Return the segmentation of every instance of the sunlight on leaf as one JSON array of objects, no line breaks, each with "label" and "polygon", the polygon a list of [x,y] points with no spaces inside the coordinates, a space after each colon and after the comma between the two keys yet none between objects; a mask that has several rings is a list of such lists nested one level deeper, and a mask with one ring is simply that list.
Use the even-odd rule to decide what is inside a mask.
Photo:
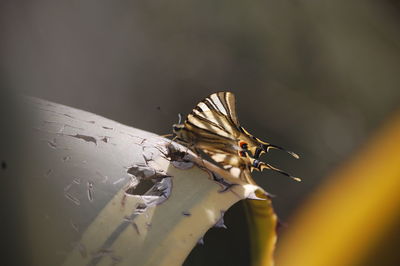
[{"label": "sunlight on leaf", "polygon": [[263,198],[266,200],[246,200],[244,201],[249,227],[252,265],[256,266],[263,265],[267,266],[274,265],[273,259],[273,255],[277,238],[276,230],[277,224],[277,217],[273,209],[271,200],[267,196],[262,193],[256,193],[257,197]]}]

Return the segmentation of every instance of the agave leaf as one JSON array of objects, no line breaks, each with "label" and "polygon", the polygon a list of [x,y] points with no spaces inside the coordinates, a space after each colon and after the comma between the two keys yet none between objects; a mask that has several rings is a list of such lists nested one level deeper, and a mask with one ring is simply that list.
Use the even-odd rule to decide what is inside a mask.
[{"label": "agave leaf", "polygon": [[24,210],[25,240],[30,255],[27,260],[32,265],[181,265],[191,250],[208,230],[222,219],[221,214],[236,202],[252,195],[263,196],[263,191],[257,186],[246,184],[223,170],[189,152],[181,156],[187,149],[157,135],[130,127],[84,111],[34,98],[24,98],[26,122],[24,129],[26,136],[24,154],[21,158],[23,186],[20,190],[22,210]]},{"label": "agave leaf", "polygon": [[254,266],[269,266],[274,265],[274,259],[273,259],[276,241],[277,241],[277,236],[276,232],[278,219],[273,209],[271,199],[264,194],[256,192],[257,196],[266,200],[254,200],[248,199],[244,201],[245,208],[248,222],[250,235],[251,259],[251,264]]}]

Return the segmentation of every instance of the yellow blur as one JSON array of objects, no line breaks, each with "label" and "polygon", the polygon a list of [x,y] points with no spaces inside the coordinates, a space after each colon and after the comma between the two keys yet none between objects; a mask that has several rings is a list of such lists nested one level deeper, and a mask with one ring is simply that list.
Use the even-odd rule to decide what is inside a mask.
[{"label": "yellow blur", "polygon": [[396,225],[398,221],[400,208],[400,113],[387,121],[383,128],[377,132],[356,155],[347,162],[336,172],[307,201],[290,222],[288,231],[278,242],[276,261],[276,266],[315,266],[376,265],[367,259],[381,256],[382,262],[377,265],[388,265],[384,262],[388,255],[375,254],[377,248],[386,243],[388,249],[393,249],[388,253],[393,255],[398,246],[390,246],[385,242],[385,238]]}]

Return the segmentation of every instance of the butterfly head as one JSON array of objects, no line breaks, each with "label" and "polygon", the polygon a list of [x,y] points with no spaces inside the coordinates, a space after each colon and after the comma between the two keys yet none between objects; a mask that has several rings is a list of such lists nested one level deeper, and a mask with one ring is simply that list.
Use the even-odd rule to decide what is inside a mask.
[{"label": "butterfly head", "polygon": [[174,124],[173,127],[173,131],[174,135],[179,136],[181,135],[184,128],[184,125],[182,124]]}]

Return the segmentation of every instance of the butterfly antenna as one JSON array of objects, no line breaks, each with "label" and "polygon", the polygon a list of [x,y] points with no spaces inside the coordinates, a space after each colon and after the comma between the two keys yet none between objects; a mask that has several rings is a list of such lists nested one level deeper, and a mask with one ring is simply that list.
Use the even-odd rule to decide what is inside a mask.
[{"label": "butterfly antenna", "polygon": [[181,124],[182,120],[182,116],[181,113],[178,113],[178,124]]},{"label": "butterfly antenna", "polygon": [[301,179],[297,177],[295,177],[282,170],[275,167],[269,164],[263,162],[259,162],[257,168],[261,170],[262,171],[264,169],[269,169],[284,175],[291,178],[292,179],[298,182],[301,182]]},{"label": "butterfly antenna", "polygon": [[268,152],[270,148],[275,149],[281,150],[286,152],[292,156],[297,159],[301,158],[300,157],[299,155],[291,151],[285,149],[279,146],[271,144],[267,144],[266,146],[264,143],[263,147],[266,152]]}]

